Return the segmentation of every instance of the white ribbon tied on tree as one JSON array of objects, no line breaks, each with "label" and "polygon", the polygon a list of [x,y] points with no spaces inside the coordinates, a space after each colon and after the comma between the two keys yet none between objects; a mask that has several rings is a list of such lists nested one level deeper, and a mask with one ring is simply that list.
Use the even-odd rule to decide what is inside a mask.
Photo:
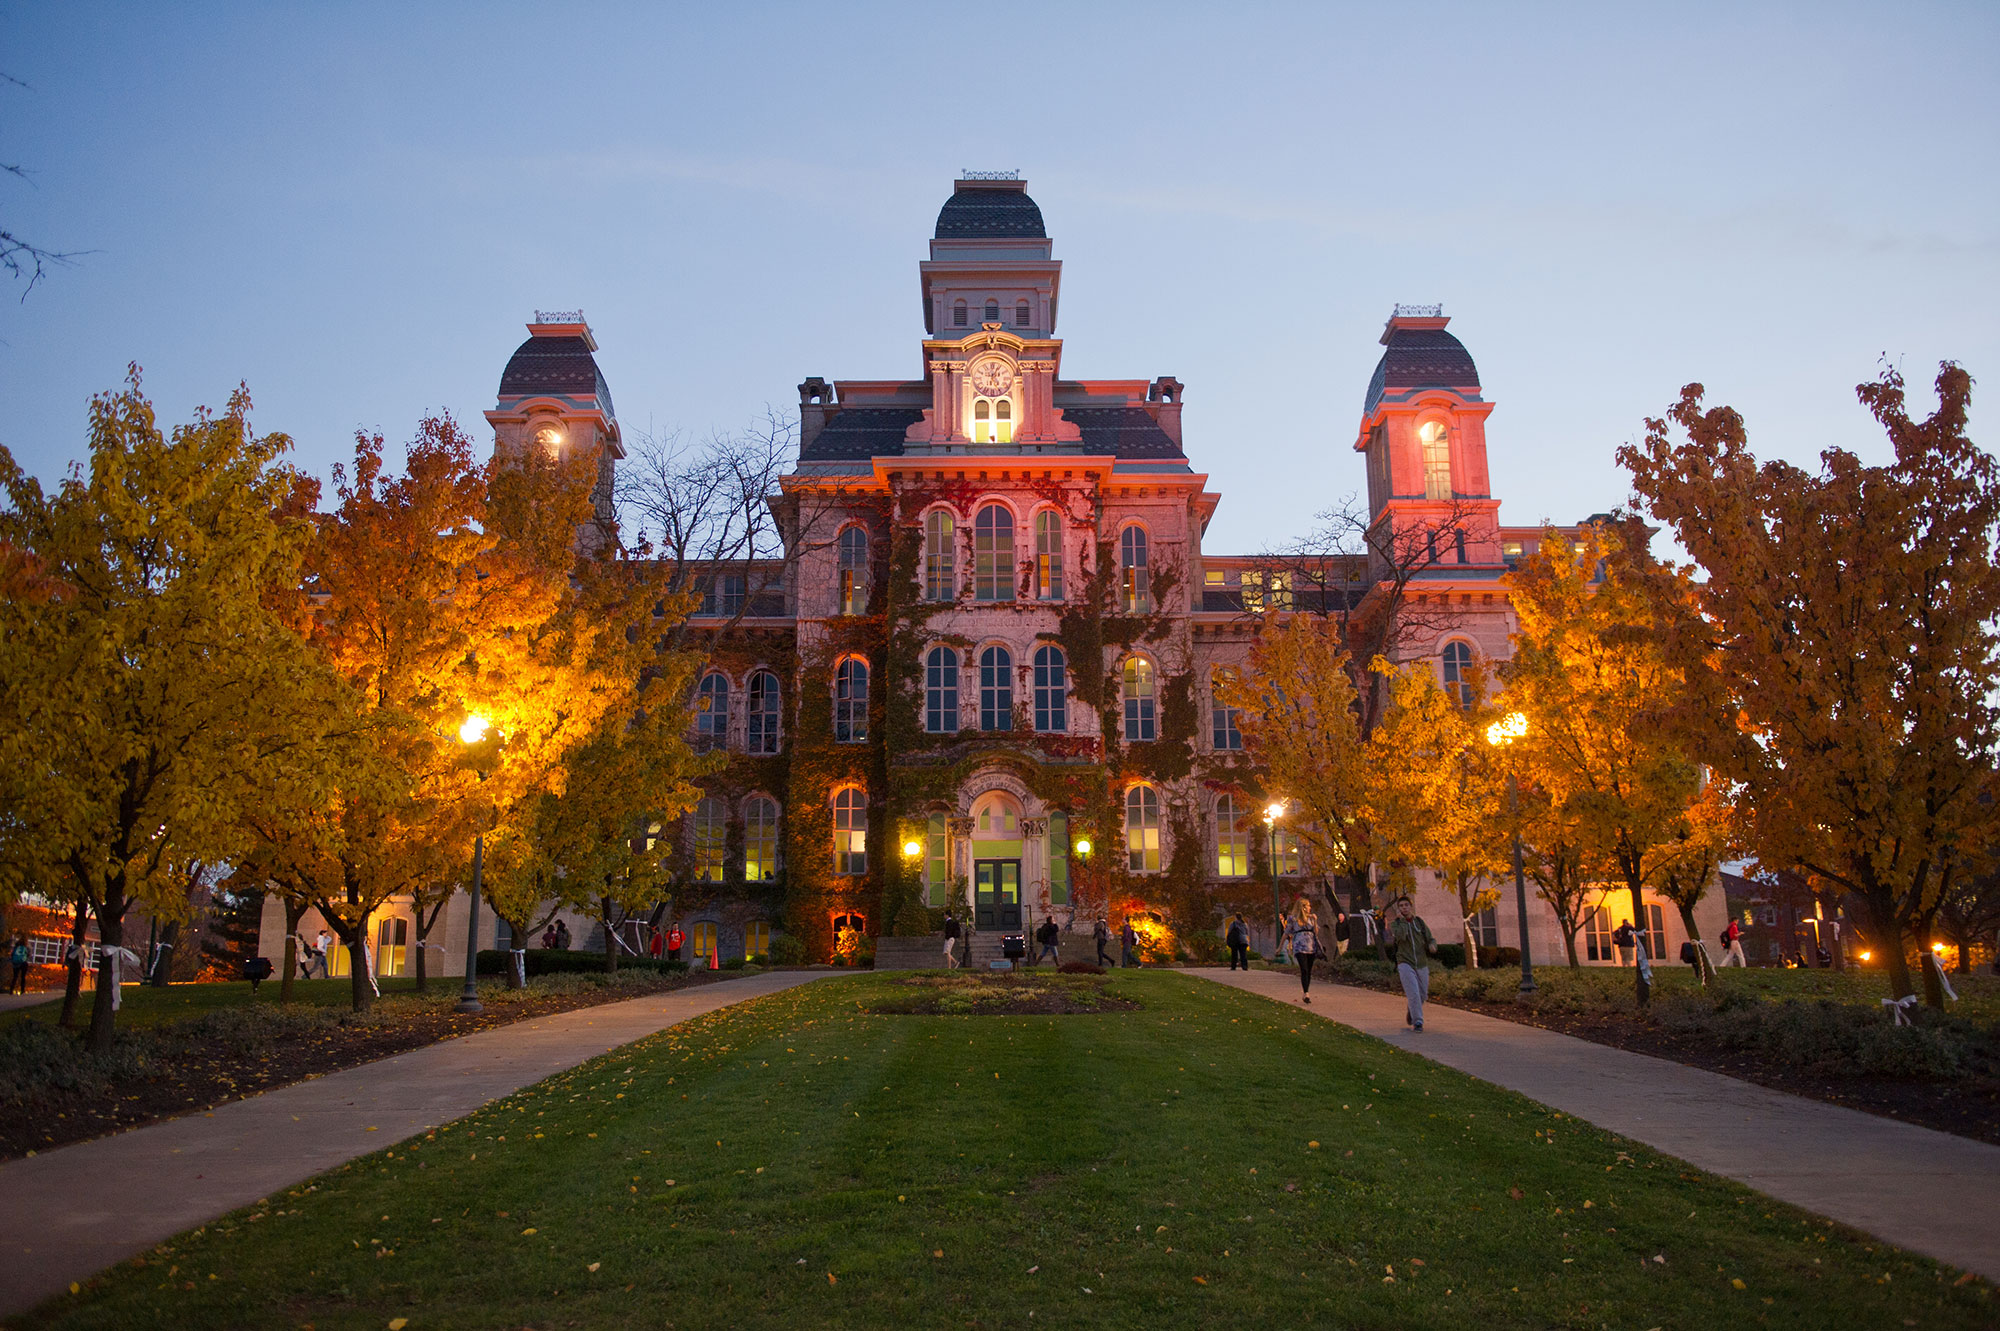
[{"label": "white ribbon tied on tree", "polygon": [[1913,993],[1899,998],[1885,998],[1881,1000],[1882,1005],[1892,1009],[1894,1017],[1894,1024],[1898,1026],[1908,1026],[1912,1024],[1907,1012],[1920,1001],[1919,995]]}]

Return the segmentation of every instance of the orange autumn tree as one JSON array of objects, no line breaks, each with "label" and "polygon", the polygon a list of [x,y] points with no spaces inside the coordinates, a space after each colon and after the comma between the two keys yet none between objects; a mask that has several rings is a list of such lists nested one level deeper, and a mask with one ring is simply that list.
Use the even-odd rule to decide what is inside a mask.
[{"label": "orange autumn tree", "polygon": [[[1701,765],[1670,721],[1694,704],[1683,674],[1667,655],[1659,619],[1644,574],[1643,531],[1627,537],[1601,524],[1587,528],[1575,544],[1554,528],[1545,529],[1539,549],[1510,574],[1510,593],[1519,624],[1512,658],[1502,668],[1506,709],[1526,714],[1529,731],[1517,745],[1524,780],[1559,798],[1579,837],[1583,860],[1605,866],[1629,891],[1632,923],[1644,928],[1643,893],[1686,855],[1681,832],[1702,788]],[[1634,973],[1638,1001],[1643,1007],[1650,993],[1642,974]]]},{"label": "orange autumn tree", "polygon": [[[1744,789],[1759,860],[1838,884],[1863,902],[1899,997],[1913,993],[1906,948],[1927,949],[1936,915],[1962,873],[1977,872],[1993,838],[2000,606],[2000,467],[1966,435],[1972,378],[1947,361],[1935,377],[1937,408],[1922,420],[1910,416],[1903,377],[1891,368],[1856,390],[1893,445],[1894,461],[1871,467],[1846,450],[1826,448],[1815,471],[1752,456],[1742,418],[1728,407],[1705,408],[1701,385],[1689,385],[1664,419],[1649,420],[1645,441],[1619,450],[1649,513],[1666,524],[1706,576],[1693,592],[1697,613],[1671,639],[1677,668],[1704,673],[1735,723],[1716,752],[1719,766]],[[1939,978],[1925,968],[1926,999],[1942,1006]]]}]

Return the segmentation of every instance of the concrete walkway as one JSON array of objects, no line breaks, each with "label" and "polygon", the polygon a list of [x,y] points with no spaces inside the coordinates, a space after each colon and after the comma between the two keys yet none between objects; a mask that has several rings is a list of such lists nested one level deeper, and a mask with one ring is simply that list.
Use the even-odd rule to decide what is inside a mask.
[{"label": "concrete walkway", "polygon": [[625,1044],[705,1013],[822,977],[814,972],[773,972],[537,1018],[447,1041],[194,1114],[6,1163],[0,1176],[0,1317],[24,1311],[89,1276],[164,1240],[334,1167],[470,1112],[489,1102]]},{"label": "concrete walkway", "polygon": [[1406,1028],[1404,999],[1388,993],[1322,982],[1313,989],[1311,1007],[1302,1006],[1295,972],[1204,970],[1195,975],[1284,1002],[1296,1012],[1335,1021],[1575,1116],[1767,1194],[1900,1246],[2000,1282],[2000,1147],[1756,1086],[1737,1079],[1483,1015],[1432,1005],[1421,1035]]}]

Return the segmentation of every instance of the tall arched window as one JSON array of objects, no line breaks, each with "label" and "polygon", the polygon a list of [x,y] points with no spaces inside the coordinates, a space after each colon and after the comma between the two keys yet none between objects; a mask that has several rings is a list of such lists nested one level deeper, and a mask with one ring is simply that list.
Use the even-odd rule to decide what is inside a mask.
[{"label": "tall arched window", "polygon": [[1012,404],[1010,400],[1002,398],[995,403],[995,416],[993,442],[1007,444],[1012,442]]},{"label": "tall arched window", "polygon": [[1233,796],[1225,794],[1218,798],[1215,809],[1215,836],[1217,856],[1217,874],[1221,877],[1243,877],[1249,875],[1248,831],[1246,814]]},{"label": "tall arched window", "polygon": [[997,322],[1000,317],[1000,308],[997,299],[990,298],[985,302],[984,311],[984,320],[988,322]]},{"label": "tall arched window", "polygon": [[1152,741],[1156,733],[1155,686],[1154,669],[1151,662],[1141,657],[1131,657],[1126,661],[1123,671],[1124,724],[1125,738],[1128,742]]},{"label": "tall arched window", "polygon": [[955,524],[949,512],[940,509],[931,511],[925,522],[925,598],[934,601],[950,601],[956,598],[955,575]]},{"label": "tall arched window", "polygon": [[848,788],[836,793],[833,804],[835,872],[842,875],[861,875],[866,873],[866,838],[867,816],[865,792],[856,788]]},{"label": "tall arched window", "polygon": [[711,673],[703,678],[697,690],[696,705],[696,747],[703,751],[726,747],[729,727],[729,682],[720,673]]},{"label": "tall arched window", "polygon": [[1015,566],[1012,513],[1001,504],[988,504],[979,510],[975,519],[974,545],[975,561],[975,600],[985,602],[1010,601],[1014,599],[1014,574]]},{"label": "tall arched window", "polygon": [[1025,328],[1029,326],[1031,316],[1029,303],[1024,300],[1017,302],[1015,310],[1015,327],[1020,328]]},{"label": "tall arched window", "polygon": [[1446,644],[1442,658],[1442,669],[1445,691],[1462,707],[1469,707],[1473,700],[1473,686],[1471,680],[1472,652],[1470,646],[1462,641],[1453,641]]},{"label": "tall arched window", "polygon": [[954,303],[952,314],[952,322],[954,327],[968,327],[968,306],[964,300],[959,300]]},{"label": "tall arched window", "polygon": [[855,525],[841,530],[838,541],[840,615],[859,615],[865,612],[868,597],[869,575],[869,542],[865,530]]},{"label": "tall arched window", "polygon": [[1067,686],[1065,653],[1058,647],[1046,645],[1036,650],[1033,659],[1034,729],[1042,733],[1067,733]]},{"label": "tall arched window", "polygon": [[1453,497],[1448,432],[1444,424],[1437,421],[1424,422],[1419,431],[1425,481],[1425,497],[1434,501]]},{"label": "tall arched window", "polygon": [[973,414],[973,438],[976,443],[987,443],[992,441],[992,427],[991,404],[987,399],[981,398],[974,403]]},{"label": "tall arched window", "polygon": [[721,799],[711,796],[699,800],[693,813],[691,848],[695,880],[705,882],[722,882],[726,847],[726,807]]},{"label": "tall arched window", "polygon": [[1161,868],[1160,825],[1160,807],[1157,792],[1149,785],[1139,784],[1129,789],[1126,798],[1126,844],[1129,870],[1133,872],[1155,872]]},{"label": "tall arched window", "polygon": [[959,728],[958,680],[959,661],[955,649],[942,646],[933,649],[926,658],[925,677],[925,730],[930,733],[955,733]]},{"label": "tall arched window", "polygon": [[844,743],[864,743],[868,738],[868,714],[869,670],[867,662],[857,657],[849,657],[840,662],[836,671],[834,695],[834,739]]},{"label": "tall arched window", "polygon": [[1225,700],[1224,690],[1235,679],[1234,672],[1223,666],[1213,672],[1211,678],[1212,725],[1212,744],[1215,751],[1226,752],[1242,750],[1243,742],[1238,723],[1239,711]]},{"label": "tall arched window", "polygon": [[1151,609],[1147,535],[1143,528],[1132,526],[1126,528],[1121,535],[1121,580],[1123,608],[1126,614],[1147,614]]},{"label": "tall arched window", "polygon": [[746,752],[765,756],[777,753],[779,748],[780,692],[777,677],[769,671],[758,670],[750,677],[747,688]]},{"label": "tall arched window", "polygon": [[763,796],[754,796],[745,804],[745,879],[749,882],[765,882],[775,880],[778,864],[779,807],[774,800]]},{"label": "tall arched window", "polygon": [[1005,647],[993,646],[985,649],[980,656],[980,689],[981,729],[985,731],[1004,731],[1012,729],[1012,688],[1013,666],[1010,652]]},{"label": "tall arched window", "polygon": [[1044,510],[1035,516],[1036,548],[1036,595],[1040,600],[1064,600],[1063,529],[1059,514],[1051,510]]}]

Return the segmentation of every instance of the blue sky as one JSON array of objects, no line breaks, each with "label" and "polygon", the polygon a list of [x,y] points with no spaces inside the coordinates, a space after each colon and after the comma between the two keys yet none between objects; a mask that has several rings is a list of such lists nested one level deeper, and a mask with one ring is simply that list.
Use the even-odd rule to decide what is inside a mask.
[{"label": "blue sky", "polygon": [[443,406],[475,426],[534,308],[585,308],[626,430],[726,430],[794,402],[803,377],[909,377],[922,331],[915,264],[959,168],[1022,170],[1064,261],[1065,372],[1081,377],[1181,377],[1188,453],[1223,496],[1208,548],[1251,552],[1284,539],[1364,481],[1351,445],[1382,322],[1394,302],[1443,302],[1498,406],[1488,425],[1494,483],[1510,522],[1576,518],[1617,504],[1628,491],[1612,453],[1693,379],[1746,413],[1758,452],[1806,461],[1827,444],[1885,453],[1851,391],[1886,355],[1922,384],[1946,356],[2000,385],[2000,7],[1989,5],[753,5],[101,5],[0,3],[0,69],[31,87],[0,90],[0,160],[32,170],[32,185],[0,180],[0,225],[81,256],[26,297],[0,289],[0,442],[45,479],[82,454],[86,404],[136,360],[169,421],[248,382],[260,428],[290,432],[301,464],[323,474],[360,425],[402,440],[422,412]]}]

